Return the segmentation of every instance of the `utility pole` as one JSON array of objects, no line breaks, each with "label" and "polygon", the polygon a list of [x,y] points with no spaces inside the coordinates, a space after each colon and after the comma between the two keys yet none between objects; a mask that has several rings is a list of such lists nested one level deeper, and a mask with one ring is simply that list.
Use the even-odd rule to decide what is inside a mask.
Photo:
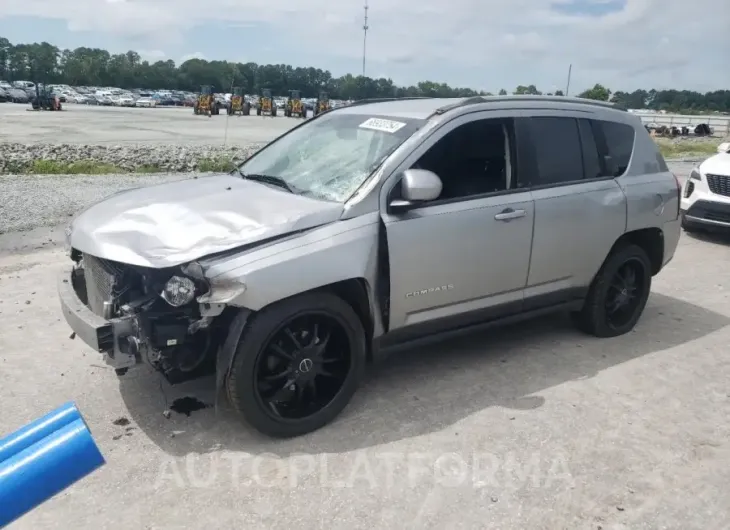
[{"label": "utility pole", "polygon": [[566,90],[565,95],[566,97],[569,96],[569,92],[571,77],[572,69],[572,65],[571,63],[569,67],[568,76]]},{"label": "utility pole", "polygon": [[365,77],[366,59],[366,50],[367,36],[367,32],[369,28],[368,23],[368,0],[365,0],[364,9],[364,20],[363,29],[364,33],[363,40],[363,45],[362,68],[362,76]]}]

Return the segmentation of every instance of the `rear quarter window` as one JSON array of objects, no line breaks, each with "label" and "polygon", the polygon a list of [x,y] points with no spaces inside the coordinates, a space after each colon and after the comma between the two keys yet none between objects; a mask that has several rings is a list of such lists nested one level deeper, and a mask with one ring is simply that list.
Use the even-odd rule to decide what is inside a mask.
[{"label": "rear quarter window", "polygon": [[627,170],[633,152],[635,137],[635,130],[633,126],[627,124],[614,122],[602,121],[600,123],[602,128],[606,143],[608,154],[611,158],[615,169],[614,177],[618,177],[624,174]]}]

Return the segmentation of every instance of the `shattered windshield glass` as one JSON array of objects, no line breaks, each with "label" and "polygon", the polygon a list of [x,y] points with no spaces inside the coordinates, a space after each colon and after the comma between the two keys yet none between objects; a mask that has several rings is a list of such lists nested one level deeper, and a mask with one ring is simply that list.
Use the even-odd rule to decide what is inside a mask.
[{"label": "shattered windshield glass", "polygon": [[424,120],[381,117],[334,112],[322,116],[294,130],[265,148],[238,168],[242,176],[250,175],[263,176],[284,181],[292,192],[321,199],[343,202],[349,199],[378,166],[402,143],[423,125]]}]

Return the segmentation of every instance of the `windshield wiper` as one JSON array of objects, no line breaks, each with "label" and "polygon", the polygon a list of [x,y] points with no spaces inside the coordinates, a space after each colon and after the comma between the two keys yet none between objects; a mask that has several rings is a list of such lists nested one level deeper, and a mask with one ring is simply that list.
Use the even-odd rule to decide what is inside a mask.
[{"label": "windshield wiper", "polygon": [[294,189],[283,179],[279,177],[269,175],[259,174],[246,174],[241,171],[241,176],[245,179],[263,183],[270,184],[280,187],[291,193],[295,193]]}]

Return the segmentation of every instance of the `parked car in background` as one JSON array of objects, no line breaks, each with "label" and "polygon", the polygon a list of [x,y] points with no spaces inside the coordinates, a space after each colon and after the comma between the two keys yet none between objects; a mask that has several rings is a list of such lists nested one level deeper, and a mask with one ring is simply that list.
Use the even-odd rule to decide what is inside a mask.
[{"label": "parked car in background", "polygon": [[28,93],[24,90],[20,88],[12,88],[7,90],[10,97],[10,101],[14,103],[29,103],[30,99]]},{"label": "parked car in background", "polygon": [[5,89],[5,88],[0,87],[0,103],[4,103],[9,101],[10,100],[10,96],[6,90]]},{"label": "parked car in background", "polygon": [[158,97],[157,96],[158,105],[161,106],[175,106],[175,101],[171,96],[167,95],[162,95]]},{"label": "parked car in background", "polygon": [[123,94],[119,96],[118,95],[119,106],[130,107],[134,107],[135,105],[135,99],[132,95],[128,94]]},{"label": "parked car in background", "polygon": [[28,81],[14,81],[13,84],[14,87],[26,90],[30,89],[35,90],[35,83]]},{"label": "parked car in background", "polygon": [[141,97],[135,101],[135,106],[139,107],[143,107],[152,108],[157,106],[157,102],[154,98],[148,97]]},{"label": "parked car in background", "polygon": [[693,169],[684,184],[681,203],[682,219],[682,227],[687,232],[710,231],[721,231],[730,232],[730,142],[725,142],[718,147],[718,154],[711,156]]}]

